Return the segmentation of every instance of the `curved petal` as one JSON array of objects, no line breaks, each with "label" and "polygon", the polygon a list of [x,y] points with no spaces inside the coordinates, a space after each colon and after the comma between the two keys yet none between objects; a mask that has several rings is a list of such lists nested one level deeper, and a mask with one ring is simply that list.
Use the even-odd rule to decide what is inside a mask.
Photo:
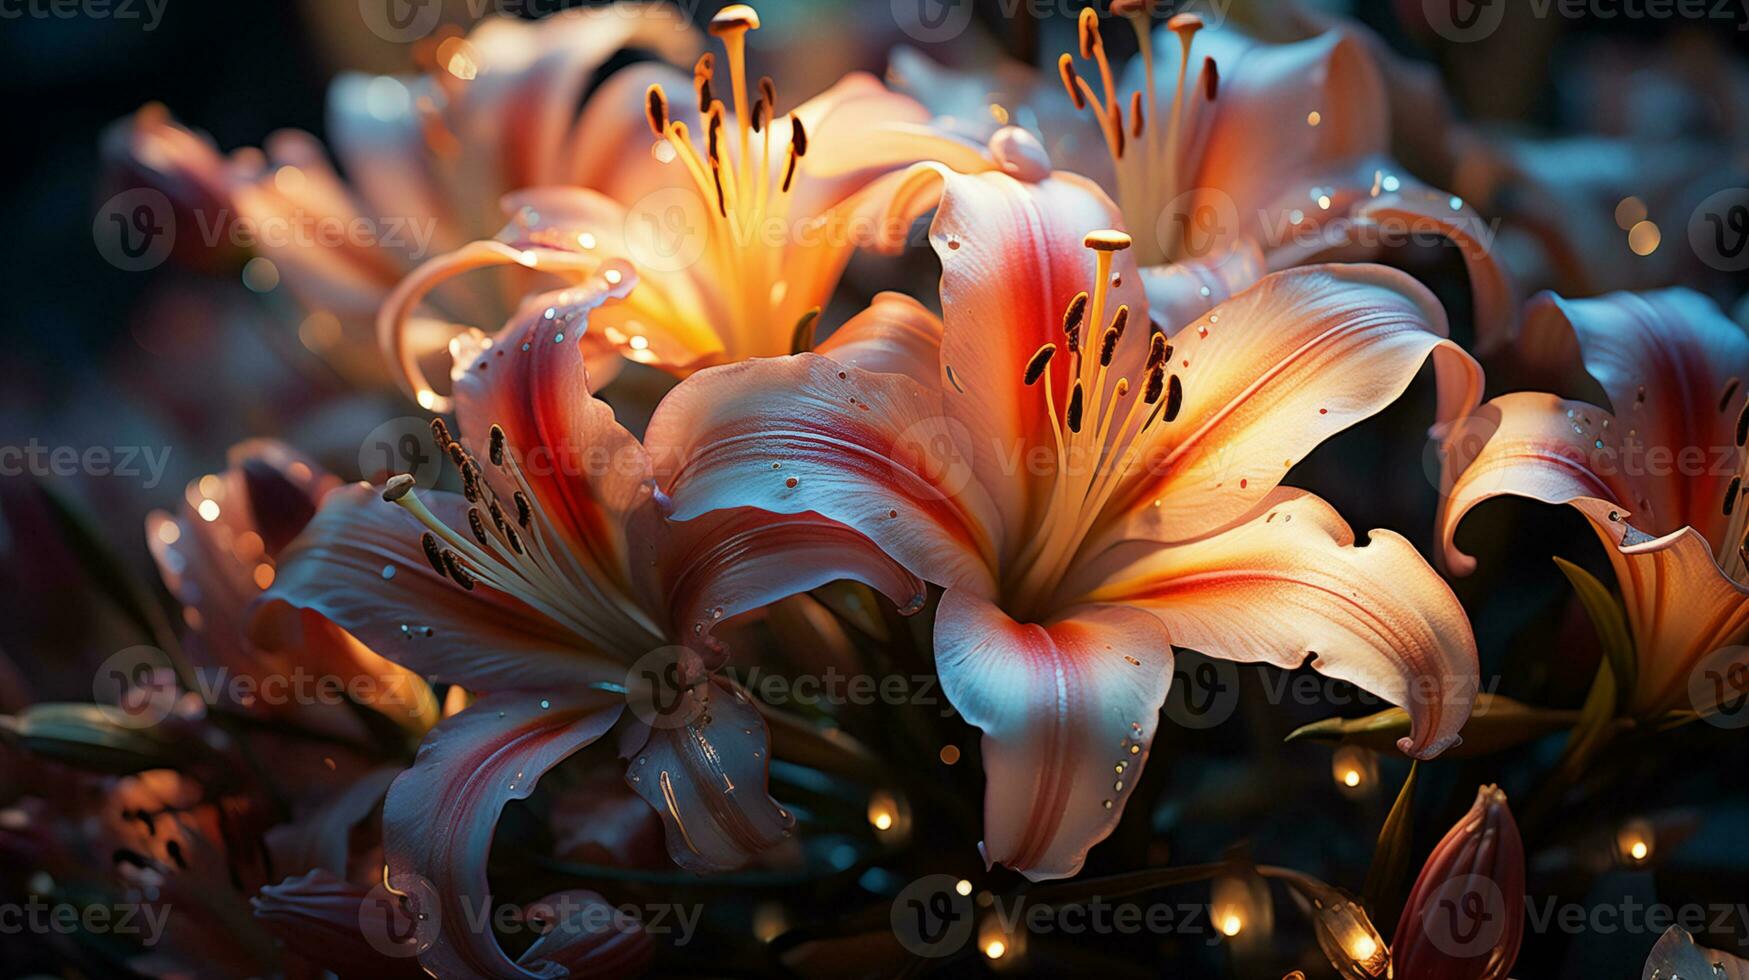
[{"label": "curved petal", "polygon": [[1667,710],[1700,707],[1691,703],[1690,686],[1692,672],[1705,658],[1722,648],[1742,644],[1749,635],[1749,589],[1728,577],[1720,568],[1707,542],[1693,528],[1683,528],[1659,538],[1648,538],[1622,521],[1611,525],[1593,513],[1586,514],[1604,537],[1622,594],[1634,640],[1638,667],[1633,707],[1643,717]]},{"label": "curved petal", "polygon": [[[611,282],[599,278],[565,292],[564,302],[541,309],[531,305],[491,340],[458,339],[455,345],[454,394],[461,437],[480,460],[489,460],[490,429],[499,425],[505,436],[508,468],[515,470],[537,509],[554,522],[566,548],[576,555],[588,555],[605,575],[625,584],[632,574],[626,527],[630,514],[651,502],[654,485],[649,457],[635,437],[616,421],[612,408],[593,396],[580,335],[591,328],[596,308],[623,298],[634,287],[631,276]],[[516,488],[503,479],[505,490],[498,495],[509,500]],[[488,479],[501,480],[498,466],[490,466]]]},{"label": "curved petal", "polygon": [[1162,620],[1176,645],[1228,660],[1269,663],[1290,670],[1309,662],[1319,672],[1357,685],[1408,710],[1412,732],[1398,746],[1418,759],[1435,756],[1456,742],[1479,687],[1475,642],[1468,618],[1448,586],[1404,538],[1387,530],[1374,530],[1366,547],[1355,547],[1352,530],[1328,504],[1305,492],[1281,487],[1248,518],[1198,540],[1163,547],[1139,542],[1121,546],[1102,559],[1086,600],[1141,606]]},{"label": "curved petal", "polygon": [[[591,649],[584,639],[522,602],[484,586],[467,591],[433,570],[419,543],[427,528],[402,507],[382,500],[380,492],[361,483],[331,492],[304,534],[281,557],[277,579],[257,603],[250,628],[253,639],[269,649],[282,649],[300,638],[305,615],[318,615],[347,631],[384,656],[435,681],[460,684],[472,690],[518,690],[573,689],[594,682],[619,683],[625,669]],[[450,527],[467,528],[466,502],[454,494],[436,492],[419,495],[431,512]]]},{"label": "curved petal", "polygon": [[[1620,425],[1627,429],[1623,448],[1643,457],[1655,448],[1671,454],[1678,464],[1667,476],[1642,480],[1636,524],[1656,534],[1690,525],[1718,547],[1727,521],[1720,506],[1726,486],[1736,470],[1736,427],[1749,382],[1749,333],[1726,317],[1712,301],[1687,289],[1640,293],[1616,293],[1589,299],[1567,300],[1546,292],[1533,300],[1526,311],[1525,347],[1546,361],[1582,358],[1585,371],[1600,384]],[[1679,462],[1683,453],[1701,456],[1701,465],[1692,467]]]},{"label": "curved petal", "polygon": [[[1186,186],[1226,195],[1242,215],[1256,213],[1290,188],[1304,187],[1306,175],[1338,170],[1341,164],[1384,152],[1388,147],[1389,110],[1381,77],[1364,43],[1353,33],[1336,30],[1290,44],[1262,44],[1229,29],[1206,29],[1197,33],[1191,52],[1193,65],[1210,56],[1218,65],[1220,82],[1204,149]],[[1180,42],[1167,27],[1156,30],[1155,50],[1164,54],[1156,66],[1156,78],[1166,86],[1162,105],[1176,83]]]},{"label": "curved petal", "polygon": [[1452,476],[1442,498],[1439,520],[1442,564],[1456,574],[1467,574],[1475,568],[1475,559],[1457,549],[1454,538],[1458,525],[1471,509],[1494,496],[1515,495],[1553,504],[1589,502],[1607,508],[1631,509],[1642,496],[1641,483],[1624,470],[1619,436],[1621,428],[1609,414],[1593,406],[1534,392],[1518,392],[1495,398],[1454,427],[1444,445],[1447,467]]},{"label": "curved petal", "polygon": [[1034,880],[1067,877],[1079,872],[1088,851],[1114,828],[1144,765],[1172,675],[1173,658],[1167,630],[1145,612],[1108,605],[1082,605],[1043,625],[1016,623],[994,604],[962,589],[949,589],[942,598],[936,618],[935,652],[944,692],[965,720],[983,730],[982,749],[986,779],[984,856],[988,862],[1005,864]]},{"label": "curved petal", "polygon": [[[1044,343],[1064,344],[1063,314],[1078,292],[1094,292],[1095,252],[1083,245],[1089,231],[1124,228],[1116,207],[1097,186],[1077,175],[1058,173],[1032,184],[995,171],[965,176],[936,165],[914,167],[894,206],[913,209],[939,202],[929,239],[942,265],[940,291],[944,321],[941,391],[947,415],[966,436],[974,473],[995,501],[1013,543],[1050,485],[1049,480],[1029,480],[1016,462],[1036,447],[1055,448],[1042,394],[1021,382],[1028,363]],[[1123,304],[1138,320],[1148,307],[1134,259],[1128,250],[1115,253],[1103,320]],[[1128,330],[1111,369],[1120,376],[1136,373],[1147,347],[1146,330]],[[1058,408],[1067,404],[1068,371],[1050,373]],[[1107,326],[1102,323],[1084,333],[1092,339]]]},{"label": "curved petal", "polygon": [[1162,425],[1133,451],[1131,471],[1107,512],[1117,525],[1109,539],[1184,540],[1215,529],[1253,510],[1277,486],[1290,467],[1328,437],[1383,409],[1400,395],[1431,357],[1438,374],[1439,402],[1437,431],[1471,411],[1480,399],[1481,367],[1446,337],[1445,316],[1431,295],[1408,275],[1381,266],[1312,266],[1273,274],[1174,337],[1168,369],[1182,380],[1182,409],[1176,421]]},{"label": "curved petal", "polygon": [[254,916],[264,929],[283,942],[292,956],[341,975],[370,975],[405,980],[415,980],[426,975],[414,958],[387,953],[372,943],[403,932],[408,924],[392,922],[394,907],[372,901],[371,890],[320,868],[264,887],[249,900]]},{"label": "curved petal", "polygon": [[674,504],[673,518],[684,521],[717,509],[746,506],[780,514],[816,513],[860,531],[911,571],[929,581],[989,589],[994,534],[999,530],[981,489],[963,458],[938,393],[902,375],[868,373],[814,353],[711,368],[681,383],[664,399],[648,427],[646,442]]},{"label": "curved petal", "polygon": [[768,796],[769,740],[761,713],[733,683],[719,676],[689,690],[683,710],[648,729],[648,739],[634,751],[626,751],[628,785],[657,811],[666,827],[669,856],[679,866],[700,873],[734,869],[791,835],[795,817]]},{"label": "curved petal", "polygon": [[664,527],[658,563],[667,608],[671,611],[676,635],[688,639],[701,636],[708,645],[717,645],[710,632],[716,623],[835,581],[852,580],[879,590],[907,614],[921,608],[925,598],[924,583],[855,530],[810,513],[778,515],[747,507],[715,511]]},{"label": "curved petal", "polygon": [[555,966],[562,969],[566,977],[636,977],[644,974],[654,954],[654,943],[638,919],[609,904],[599,893],[578,889],[548,895],[524,908],[524,917],[541,925],[542,933],[517,960],[519,965],[548,972]]},{"label": "curved petal", "polygon": [[877,294],[868,307],[853,317],[815,348],[815,352],[867,372],[904,374],[926,388],[938,384],[943,325],[939,317],[916,300],[902,293],[888,291]]},{"label": "curved petal", "polygon": [[[542,775],[577,750],[597,740],[619,718],[625,702],[616,696],[558,688],[538,694],[525,691],[486,694],[466,710],[440,724],[425,740],[414,763],[390,788],[384,808],[384,848],[388,888],[407,894],[416,914],[438,923],[429,948],[420,953],[420,963],[434,975],[510,978],[568,976],[567,968],[555,962],[522,964],[508,958],[490,929],[473,927],[482,910],[492,907],[487,861],[499,816],[511,800],[528,798]],[[417,907],[435,900],[436,908]]]}]

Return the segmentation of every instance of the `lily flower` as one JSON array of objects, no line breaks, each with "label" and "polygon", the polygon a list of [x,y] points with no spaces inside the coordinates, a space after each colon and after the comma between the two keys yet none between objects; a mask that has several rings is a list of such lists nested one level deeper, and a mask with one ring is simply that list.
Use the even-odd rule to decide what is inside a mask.
[{"label": "lily flower", "polygon": [[[1158,317],[1173,329],[1274,271],[1329,258],[1364,258],[1404,239],[1447,238],[1459,247],[1471,276],[1479,350],[1492,350],[1510,337],[1514,302],[1507,276],[1491,252],[1491,237],[1480,215],[1458,198],[1422,185],[1389,156],[1391,110],[1383,75],[1359,32],[1337,27],[1293,43],[1265,43],[1228,28],[1211,29],[1194,13],[1179,13],[1155,29],[1146,3],[1118,0],[1110,9],[1132,26],[1140,53],[1125,66],[1113,65],[1101,37],[1099,13],[1089,6],[1079,14],[1077,51],[1061,53],[1057,66],[1060,86],[1005,69],[990,107],[990,83],[971,85],[910,50],[894,55],[894,83],[956,120],[989,115],[1038,127],[1056,167],[1094,177],[1119,204]],[[1079,125],[1063,116],[1064,99],[1081,114]]]},{"label": "lily flower", "polygon": [[646,434],[681,521],[737,506],[828,516],[863,533],[923,579],[945,587],[935,620],[935,663],[950,702],[985,735],[985,857],[1039,879],[1074,875],[1090,847],[1112,831],[1141,772],[1172,673],[1174,644],[1235,660],[1317,668],[1407,707],[1415,721],[1401,748],[1424,758],[1453,744],[1477,686],[1473,635],[1456,598],[1403,537],[1377,530],[1364,548],[1329,504],[1280,482],[1318,442],[1391,403],[1430,357],[1438,369],[1443,419],[1477,403],[1480,368],[1446,337],[1443,311],[1409,276],[1376,266],[1316,266],[1273,275],[1170,338],[1149,326],[1149,309],[1115,205],[1086,178],[1049,172],[1036,141],[1012,128],[993,141],[1005,171],[967,175],[931,163],[912,168],[894,206],[925,208],[939,202],[929,239],[942,265],[940,320],[912,299],[886,293],[815,352],[713,368],[680,383],[661,404]]},{"label": "lily flower", "polygon": [[1749,961],[1720,951],[1699,946],[1691,934],[1679,926],[1671,926],[1656,943],[1645,965],[1641,980],[1749,980]]},{"label": "lily flower", "polygon": [[269,638],[296,612],[313,612],[428,679],[466,689],[475,700],[431,731],[413,766],[390,788],[383,812],[387,887],[439,905],[440,932],[420,961],[434,974],[529,976],[487,935],[466,928],[469,913],[489,898],[486,861],[498,816],[509,801],[529,797],[543,772],[611,732],[627,764],[626,781],[662,818],[672,860],[699,873],[732,867],[785,839],[795,818],[767,795],[768,740],[761,714],[737,687],[708,672],[726,653],[711,637],[716,624],[782,597],[841,579],[861,580],[911,608],[921,605],[922,584],[849,529],[812,514],[774,515],[740,507],[680,526],[664,521],[648,453],[591,392],[580,339],[598,311],[626,302],[637,280],[621,263],[574,289],[561,317],[534,314],[510,321],[499,334],[458,347],[454,376],[460,439],[438,418],[434,433],[462,474],[463,493],[419,491],[405,474],[378,488],[358,484],[330,492],[308,529],[288,550],[254,623]]},{"label": "lily flower", "polygon": [[1523,844],[1503,792],[1494,786],[1482,787],[1472,808],[1454,825],[1433,849],[1411,889],[1390,948],[1395,975],[1430,980],[1506,980],[1518,954],[1524,930],[1526,868]]},{"label": "lily flower", "polygon": [[[637,180],[614,183],[558,182],[521,191],[504,199],[511,221],[494,240],[476,242],[427,263],[400,284],[379,313],[379,337],[410,393],[426,408],[446,412],[451,402],[428,384],[414,344],[420,304],[434,288],[465,272],[487,267],[521,267],[556,276],[564,287],[591,279],[610,261],[630,260],[640,281],[623,305],[599,312],[590,346],[682,377],[703,367],[751,357],[785,355],[811,342],[814,318],[827,303],[853,249],[881,236],[864,223],[886,185],[870,183],[898,166],[946,155],[964,164],[985,165],[977,148],[927,131],[928,110],[864,73],[855,73],[785,114],[771,78],[749,79],[746,68],[746,35],[761,24],[753,7],[734,3],[715,14],[708,29],[722,42],[729,84],[723,94],[714,51],[701,55],[690,78],[667,66],[645,65],[619,72],[601,87],[583,121],[594,152],[611,152]],[[675,101],[682,92],[697,96],[694,105]]]},{"label": "lily flower", "polygon": [[[1581,370],[1605,395],[1606,406],[1541,392],[1516,392],[1491,400],[1449,436],[1451,480],[1440,519],[1445,564],[1458,575],[1474,570],[1475,561],[1456,547],[1455,532],[1470,509],[1502,494],[1575,507],[1602,539],[1622,594],[1637,665],[1631,709],[1640,718],[1691,707],[1704,713],[1718,706],[1691,698],[1691,680],[1710,655],[1749,639],[1749,554],[1745,553],[1743,446],[1748,425],[1743,379],[1749,378],[1749,337],[1708,299],[1685,289],[1571,300],[1543,293],[1527,309],[1522,349],[1529,364],[1549,370]],[[1716,693],[1725,700],[1742,693],[1725,688]],[[1711,665],[1730,672],[1732,661]]]},{"label": "lily flower", "polygon": [[[210,140],[175,123],[162,105],[150,104],[106,133],[104,149],[125,183],[158,188],[171,202],[180,240],[249,229],[248,248],[275,263],[282,282],[312,318],[299,335],[313,349],[357,377],[388,382],[372,342],[376,313],[393,288],[424,260],[492,234],[502,223],[501,196],[521,188],[567,183],[601,187],[610,193],[646,162],[601,139],[610,111],[593,100],[577,109],[593,79],[616,52],[637,47],[678,65],[696,57],[702,43],[696,30],[670,5],[632,3],[563,12],[532,22],[508,15],[486,18],[464,38],[451,38],[435,49],[435,64],[418,76],[342,74],[329,89],[327,125],[344,179],[317,138],[294,129],[274,133],[263,146],[221,155]],[[440,319],[429,320],[411,341],[424,356],[441,357],[452,330],[444,320],[500,324],[530,286],[522,277],[511,276],[469,291],[447,291]]]}]

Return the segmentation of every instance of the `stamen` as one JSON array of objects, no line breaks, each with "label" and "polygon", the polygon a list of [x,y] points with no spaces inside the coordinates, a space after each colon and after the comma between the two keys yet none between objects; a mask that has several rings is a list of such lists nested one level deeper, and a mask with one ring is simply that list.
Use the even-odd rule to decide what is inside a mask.
[{"label": "stamen", "polygon": [[1080,56],[1086,60],[1093,60],[1095,51],[1101,47],[1102,41],[1098,29],[1098,18],[1096,10],[1092,7],[1082,8],[1078,21],[1078,36]]},{"label": "stamen", "polygon": [[1727,517],[1731,516],[1741,487],[1741,476],[1734,476],[1725,493],[1722,507],[1723,515]]},{"label": "stamen", "polygon": [[1073,66],[1073,56],[1065,51],[1060,57],[1058,63],[1060,76],[1065,88],[1076,111],[1081,111],[1085,109],[1087,104],[1079,88],[1085,85],[1079,78]]},{"label": "stamen", "polygon": [[1216,62],[1211,58],[1205,57],[1202,69],[1201,79],[1206,101],[1213,102],[1218,98],[1219,76]]},{"label": "stamen", "polygon": [[662,87],[658,84],[652,84],[647,90],[646,113],[648,123],[654,135],[660,138],[666,136],[668,117],[667,102]]},{"label": "stamen", "polygon": [[1154,405],[1159,401],[1164,390],[1165,384],[1164,366],[1154,366],[1149,369],[1146,385],[1144,391],[1144,400],[1147,405]]},{"label": "stamen", "polygon": [[1108,367],[1112,362],[1120,335],[1119,330],[1114,327],[1107,329],[1102,338],[1099,360],[1101,367]]},{"label": "stamen", "polygon": [[694,74],[694,84],[700,112],[707,112],[714,101],[712,82],[714,74],[714,55],[710,52],[704,52],[695,65]]},{"label": "stamen", "polygon": [[392,502],[399,500],[412,490],[416,482],[413,476],[409,474],[397,474],[388,480],[382,493],[382,500]]},{"label": "stamen", "polygon": [[1127,249],[1131,246],[1132,240],[1131,236],[1121,231],[1113,229],[1103,229],[1090,232],[1084,237],[1084,246],[1097,251],[1106,252],[1112,252]]},{"label": "stamen", "polygon": [[1162,333],[1153,333],[1150,338],[1150,344],[1149,351],[1145,365],[1145,370],[1152,371],[1161,367],[1168,355],[1168,346]]},{"label": "stamen", "polygon": [[1126,328],[1130,313],[1127,304],[1121,304],[1115,314],[1111,327],[1118,335],[1121,338]]},{"label": "stamen", "polygon": [[777,97],[774,83],[770,76],[762,76],[758,83],[758,90],[761,98],[774,113],[776,111]]},{"label": "stamen", "polygon": [[780,190],[786,194],[790,189],[798,162],[807,152],[807,139],[805,129],[797,116],[792,112],[790,118],[792,126],[791,140],[785,173]]},{"label": "stamen", "polygon": [[1140,138],[1144,129],[1145,117],[1143,111],[1143,99],[1142,92],[1138,89],[1132,93],[1129,109],[1131,128],[1131,138]]},{"label": "stamen", "polygon": [[529,527],[532,519],[532,507],[529,499],[526,494],[519,490],[512,496],[518,510],[517,519],[518,525],[525,529]]},{"label": "stamen", "polygon": [[1737,448],[1743,448],[1749,440],[1749,402],[1746,402],[1744,408],[1740,411],[1736,428],[1735,441]]},{"label": "stamen", "polygon": [[488,502],[488,510],[496,528],[500,534],[506,534],[509,529],[502,509],[497,499]]},{"label": "stamen", "polygon": [[1032,386],[1042,377],[1057,349],[1055,344],[1047,342],[1038,349],[1029,361],[1023,375],[1023,383],[1027,386]]},{"label": "stamen", "polygon": [[495,466],[503,466],[506,443],[505,431],[495,422],[489,429],[489,458]]},{"label": "stamen", "polygon": [[712,18],[707,29],[714,36],[720,37],[732,33],[739,33],[749,30],[757,30],[760,26],[760,21],[756,11],[751,6],[744,4],[731,4],[718,11]]},{"label": "stamen", "polygon": [[821,311],[819,307],[813,307],[800,317],[792,334],[791,349],[792,354],[802,353],[812,351],[815,343],[816,328]]},{"label": "stamen", "polygon": [[443,447],[454,441],[442,417],[435,417],[430,421],[435,445]]},{"label": "stamen", "polygon": [[430,532],[424,532],[421,537],[421,544],[428,562],[439,575],[447,574],[442,560],[441,553],[437,540]]},{"label": "stamen", "polygon": [[468,511],[468,520],[471,532],[483,548],[489,546],[489,540],[481,517],[477,508],[470,507]]},{"label": "stamen", "polygon": [[1079,339],[1082,322],[1089,299],[1088,293],[1082,290],[1071,300],[1065,311],[1063,321],[1063,332],[1068,337],[1070,351],[1076,351],[1080,349]]},{"label": "stamen", "polygon": [[1084,402],[1084,388],[1082,382],[1077,378],[1072,390],[1067,410],[1067,425],[1071,432],[1080,433],[1082,425]]},{"label": "stamen", "polygon": [[445,549],[441,554],[443,565],[450,578],[465,590],[470,591],[474,589],[474,579],[463,566],[461,561],[454,551]]},{"label": "stamen", "polygon": [[1181,381],[1177,374],[1172,374],[1169,382],[1166,407],[1163,419],[1169,423],[1175,421],[1182,406],[1183,392]]},{"label": "stamen", "polygon": [[1722,393],[1719,403],[1719,410],[1721,413],[1727,410],[1729,403],[1736,392],[1740,384],[1740,380],[1733,376],[1727,383]]}]

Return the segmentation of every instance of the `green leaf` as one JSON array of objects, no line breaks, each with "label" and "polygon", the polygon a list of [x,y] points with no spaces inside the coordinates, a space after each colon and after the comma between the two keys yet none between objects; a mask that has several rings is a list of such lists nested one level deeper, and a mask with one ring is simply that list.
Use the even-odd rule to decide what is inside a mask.
[{"label": "green leaf", "polygon": [[176,744],[160,726],[132,728],[116,724],[100,705],[77,703],[42,703],[33,705],[12,716],[0,716],[0,740],[12,742],[31,753],[82,769],[113,775],[125,775],[156,768],[177,768],[188,761],[189,747]]},{"label": "green leaf", "polygon": [[[1462,743],[1445,753],[1456,758],[1478,757],[1507,749],[1560,730],[1570,728],[1579,721],[1580,712],[1533,707],[1503,696],[1483,693],[1478,696],[1470,717],[1461,731]],[[1409,735],[1411,728],[1410,715],[1403,709],[1394,707],[1371,715],[1355,719],[1331,718],[1305,725],[1289,734],[1285,741],[1313,740],[1352,744],[1386,753],[1401,754],[1397,747],[1398,740]]]},{"label": "green leaf", "polygon": [[1569,580],[1592,621],[1613,676],[1616,699],[1615,708],[1619,711],[1625,710],[1632,698],[1637,680],[1637,667],[1633,644],[1621,605],[1604,585],[1587,571],[1559,557],[1553,560]]},{"label": "green leaf", "polygon": [[1413,792],[1417,781],[1419,761],[1411,763],[1408,775],[1380,831],[1373,859],[1362,892],[1364,904],[1375,912],[1385,907],[1385,901],[1400,888],[1409,866],[1412,831]]}]

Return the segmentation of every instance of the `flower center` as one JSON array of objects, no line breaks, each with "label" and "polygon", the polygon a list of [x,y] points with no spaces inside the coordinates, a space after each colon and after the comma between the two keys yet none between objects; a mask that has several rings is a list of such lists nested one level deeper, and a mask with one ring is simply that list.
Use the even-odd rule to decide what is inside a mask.
[{"label": "flower center", "polygon": [[1219,74],[1213,58],[1204,57],[1194,86],[1186,87],[1192,41],[1204,22],[1195,14],[1181,13],[1171,17],[1166,26],[1180,37],[1181,54],[1176,83],[1169,107],[1158,106],[1154,83],[1154,67],[1147,2],[1118,0],[1112,4],[1112,12],[1125,16],[1135,30],[1144,74],[1143,88],[1131,93],[1126,106],[1119,98],[1113,72],[1102,43],[1095,8],[1083,8],[1078,22],[1079,54],[1097,67],[1103,98],[1076,72],[1073,55],[1065,51],[1059,58],[1060,77],[1077,110],[1091,109],[1099,123],[1114,164],[1118,184],[1116,195],[1127,225],[1131,230],[1161,227],[1159,236],[1145,236],[1136,258],[1144,267],[1185,258],[1194,187],[1188,187],[1207,140],[1212,106],[1218,95]]},{"label": "flower center", "polygon": [[[733,111],[732,126],[725,103],[714,95],[715,57],[710,51],[702,55],[694,67],[694,88],[705,131],[697,146],[686,124],[670,117],[668,96],[660,84],[648,88],[646,109],[649,126],[685,167],[703,201],[708,227],[707,258],[716,265],[730,305],[731,356],[785,354],[789,349],[775,349],[769,341],[768,315],[772,306],[780,306],[787,290],[782,243],[790,237],[782,231],[788,223],[798,166],[808,149],[807,133],[800,119],[791,112],[789,138],[776,149],[785,158],[781,172],[773,167],[772,123],[778,95],[770,77],[761,77],[751,104],[745,64],[745,35],[761,26],[756,11],[746,4],[732,4],[713,16],[708,31],[722,41],[729,65]],[[775,230],[779,241],[768,240]],[[798,324],[797,337],[806,330]]]},{"label": "flower center", "polygon": [[617,584],[609,571],[610,556],[578,552],[565,546],[554,520],[539,503],[498,424],[490,427],[489,459],[509,493],[507,505],[476,458],[453,437],[440,417],[431,422],[437,444],[444,447],[462,475],[464,497],[468,502],[466,535],[445,523],[424,504],[414,489],[414,477],[404,474],[389,479],[382,497],[406,509],[429,530],[420,537],[424,554],[435,571],[470,592],[480,583],[520,601],[587,640],[600,652],[641,651],[662,642],[665,634]]},{"label": "flower center", "polygon": [[1167,371],[1172,348],[1162,331],[1151,324],[1148,353],[1140,374],[1140,397],[1132,397],[1132,378],[1112,372],[1114,359],[1130,319],[1130,308],[1120,304],[1107,322],[1105,317],[1114,253],[1131,247],[1131,237],[1118,230],[1100,230],[1088,234],[1083,244],[1094,252],[1096,263],[1092,292],[1078,292],[1065,309],[1063,323],[1067,399],[1059,413],[1053,369],[1059,349],[1057,343],[1043,343],[1028,362],[1021,380],[1028,387],[1041,387],[1056,454],[1050,494],[1037,534],[1005,572],[1004,585],[1020,611],[1034,610],[1059,582],[1084,539],[1136,459],[1128,448],[1146,445],[1148,435],[1177,418],[1184,394],[1180,377]]}]

